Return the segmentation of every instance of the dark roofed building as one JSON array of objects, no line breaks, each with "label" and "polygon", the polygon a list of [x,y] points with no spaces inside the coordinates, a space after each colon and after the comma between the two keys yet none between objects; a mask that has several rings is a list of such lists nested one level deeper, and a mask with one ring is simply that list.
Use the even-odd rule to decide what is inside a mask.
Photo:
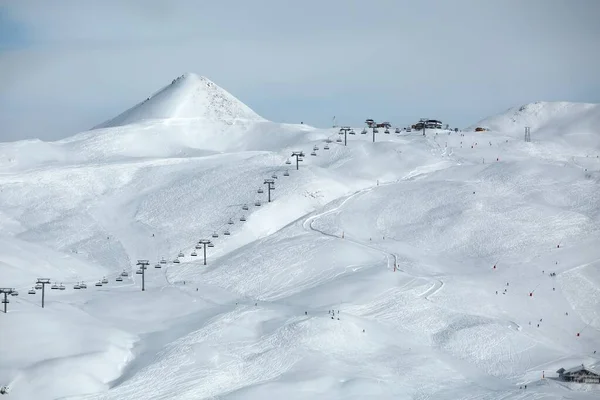
[{"label": "dark roofed building", "polygon": [[589,383],[600,384],[600,372],[594,367],[586,367],[582,364],[583,365],[567,369],[562,368],[556,371],[559,375],[559,379],[566,382]]}]

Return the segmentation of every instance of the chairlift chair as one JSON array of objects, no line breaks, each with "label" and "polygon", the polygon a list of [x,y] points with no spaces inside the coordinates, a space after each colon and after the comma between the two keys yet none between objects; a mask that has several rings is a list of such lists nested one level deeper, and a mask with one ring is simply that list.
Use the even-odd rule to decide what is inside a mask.
[{"label": "chairlift chair", "polygon": [[342,141],[342,139],[341,138],[337,138],[336,141],[336,142],[341,143]]},{"label": "chairlift chair", "polygon": [[197,255],[197,254],[194,250],[191,254],[192,257],[196,257]]},{"label": "chairlift chair", "polygon": [[401,132],[399,128],[396,128],[395,131],[396,134]]},{"label": "chairlift chair", "polygon": [[98,281],[95,285],[95,286],[100,287],[102,286],[102,282],[100,281]]},{"label": "chairlift chair", "polygon": [[230,225],[234,224],[234,221],[230,218],[228,222],[229,225],[230,223]]},{"label": "chairlift chair", "polygon": [[245,203],[242,208],[244,210],[248,210],[248,207]]},{"label": "chairlift chair", "polygon": [[178,257],[184,257],[185,256],[183,252],[180,252],[178,255]]},{"label": "chairlift chair", "polygon": [[87,289],[87,285],[83,282],[82,282],[79,284],[80,288],[81,289]]},{"label": "chairlift chair", "polygon": [[77,290],[81,289],[81,286],[80,285],[76,283],[73,287],[73,289]]},{"label": "chairlift chair", "polygon": [[120,276],[117,276],[116,281],[118,282],[122,282],[123,280],[124,279]]},{"label": "chairlift chair", "polygon": [[66,289],[66,287],[61,283],[59,286],[59,290],[61,290],[61,291]]},{"label": "chairlift chair", "polygon": [[327,138],[326,141],[326,143],[332,143],[332,140],[329,138]]},{"label": "chairlift chair", "polygon": [[180,260],[177,258],[173,260],[173,263],[180,263]]},{"label": "chairlift chair", "polygon": [[141,269],[138,269],[136,272],[136,274],[140,274],[141,275],[143,273]]},{"label": "chairlift chair", "polygon": [[311,156],[316,156],[317,155],[316,152],[312,151],[314,152],[311,152]]},{"label": "chairlift chair", "polygon": [[43,289],[43,285],[41,284],[36,284],[35,287],[36,290],[41,290]]},{"label": "chairlift chair", "polygon": [[166,264],[167,263],[166,259],[162,258],[160,261],[160,264]]},{"label": "chairlift chair", "polygon": [[355,135],[355,132],[352,128],[349,132],[349,134],[354,135]]},{"label": "chairlift chair", "polygon": [[33,295],[37,294],[36,293],[36,292],[33,288],[29,290],[28,293],[28,294]]},{"label": "chairlift chair", "polygon": [[389,129],[386,128],[384,132],[386,134],[390,134],[390,133]]},{"label": "chairlift chair", "polygon": [[285,164],[290,165],[291,163],[292,162],[288,159],[289,160],[286,160]]},{"label": "chairlift chair", "polygon": [[217,232],[214,232],[212,235],[213,238],[218,238],[218,236],[219,236]]},{"label": "chairlift chair", "polygon": [[278,179],[278,176],[275,174],[273,174],[272,177],[272,179]]},{"label": "chairlift chair", "polygon": [[283,175],[285,176],[289,176],[289,172],[287,171],[285,171]]},{"label": "chairlift chair", "polygon": [[246,220],[245,216],[241,216],[240,219],[240,221],[245,222]]},{"label": "chairlift chair", "polygon": [[256,201],[255,204],[256,208],[257,207],[261,206],[261,202],[260,201]]},{"label": "chairlift chair", "polygon": [[214,245],[212,242],[207,245],[210,249],[211,248],[215,246]]},{"label": "chairlift chair", "polygon": [[59,288],[57,284],[56,283],[52,285],[51,288],[51,289],[56,290],[60,289]]},{"label": "chairlift chair", "polygon": [[18,296],[18,291],[14,290],[16,291],[13,291],[9,294],[12,296]]},{"label": "chairlift chair", "polygon": [[202,245],[201,244],[197,244],[195,247],[195,249],[199,250],[202,249]]},{"label": "chairlift chair", "polygon": [[315,145],[313,148],[314,152],[315,151],[319,150],[319,147]]},{"label": "chairlift chair", "polygon": [[324,150],[329,150],[330,148],[327,144],[324,146]]},{"label": "chairlift chair", "polygon": [[264,193],[263,189],[261,188],[259,188],[257,192],[260,194]]},{"label": "chairlift chair", "polygon": [[159,263],[155,264],[155,268],[158,269],[162,268],[161,267],[161,265],[162,264]]},{"label": "chairlift chair", "polygon": [[128,273],[124,270],[121,274],[122,277],[128,277]]},{"label": "chairlift chair", "polygon": [[224,233],[225,236],[229,236],[230,234],[231,233],[227,230],[225,230]]},{"label": "chairlift chair", "polygon": [[103,277],[102,282],[104,284],[108,284],[109,282],[107,278],[105,277]]}]

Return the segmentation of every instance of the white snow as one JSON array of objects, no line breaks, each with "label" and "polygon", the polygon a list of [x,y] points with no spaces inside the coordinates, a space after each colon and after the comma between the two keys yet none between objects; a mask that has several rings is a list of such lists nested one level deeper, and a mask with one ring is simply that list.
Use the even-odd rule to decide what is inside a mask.
[{"label": "white snow", "polygon": [[[26,141],[0,145],[0,286],[19,289],[19,297],[9,296],[8,314],[0,314],[0,385],[9,385],[9,399],[199,399],[204,398],[377,399],[597,399],[600,388],[555,381],[556,369],[599,362],[600,338],[600,173],[599,106],[564,103],[538,103],[481,121],[491,132],[383,134],[348,135],[348,147],[336,142],[337,130],[267,122],[207,79],[188,73],[141,104],[95,129],[57,142]],[[67,286],[63,292],[46,287],[46,307],[40,308],[40,294],[27,294],[39,276]],[[216,247],[207,249],[207,265],[191,254],[200,238],[212,239]],[[256,190],[276,174],[272,204]],[[135,264],[138,259],[150,259],[143,293]],[[306,153],[298,171],[290,154],[298,149]],[[532,126],[532,143],[522,141],[523,126]],[[74,283],[86,281],[88,289],[73,290]],[[169,262],[160,269],[153,267],[162,256]],[[100,288],[93,285],[105,276],[110,282]],[[129,274],[121,283],[114,280],[123,270]],[[185,255],[178,264],[172,262],[181,250]],[[325,151],[326,137],[333,141]]]}]

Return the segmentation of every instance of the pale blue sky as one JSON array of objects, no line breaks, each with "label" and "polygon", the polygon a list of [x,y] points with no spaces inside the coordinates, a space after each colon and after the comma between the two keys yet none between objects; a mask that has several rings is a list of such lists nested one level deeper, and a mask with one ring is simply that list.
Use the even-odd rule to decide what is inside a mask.
[{"label": "pale blue sky", "polygon": [[0,0],[0,140],[38,137],[47,140],[69,136],[115,116],[185,72],[194,72],[208,77],[268,119],[285,122],[301,122],[328,127],[334,114],[342,124],[360,124],[369,117],[406,125],[422,117],[437,118],[460,128],[512,106],[540,100],[557,101],[600,102],[600,0],[370,0],[312,0],[296,1],[274,0],[181,0],[147,1]]}]

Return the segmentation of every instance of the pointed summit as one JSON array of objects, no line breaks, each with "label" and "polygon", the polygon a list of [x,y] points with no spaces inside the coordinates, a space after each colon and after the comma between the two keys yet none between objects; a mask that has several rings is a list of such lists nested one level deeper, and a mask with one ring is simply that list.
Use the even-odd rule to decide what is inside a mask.
[{"label": "pointed summit", "polygon": [[185,73],[147,99],[112,119],[105,122],[92,129],[105,128],[128,125],[150,120],[187,119],[201,119],[215,121],[231,121],[238,120],[263,121],[265,120],[239,100],[207,78],[193,73]]}]

